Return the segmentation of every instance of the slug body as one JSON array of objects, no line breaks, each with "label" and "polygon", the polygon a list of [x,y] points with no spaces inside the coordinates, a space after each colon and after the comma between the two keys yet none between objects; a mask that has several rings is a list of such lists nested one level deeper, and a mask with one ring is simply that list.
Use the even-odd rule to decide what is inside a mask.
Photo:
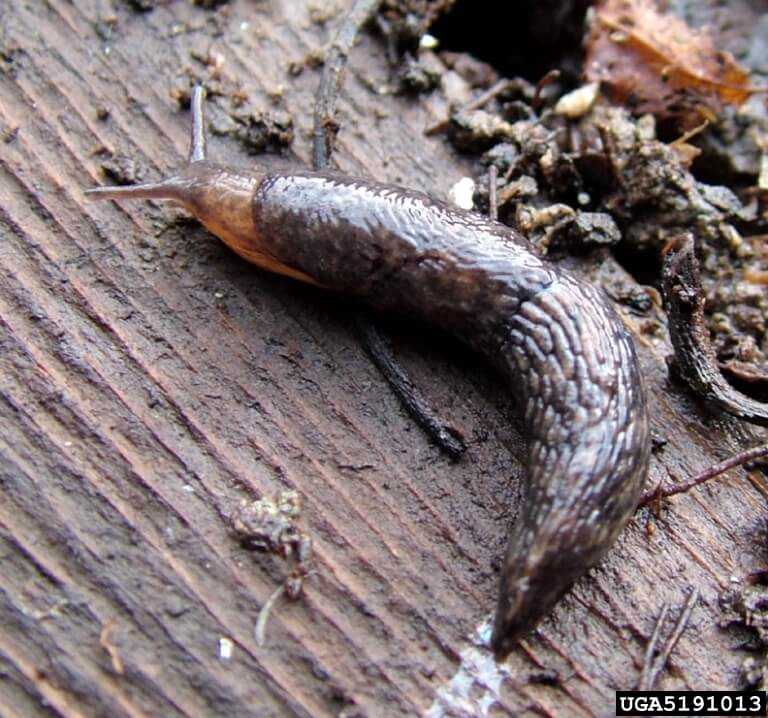
[{"label": "slug body", "polygon": [[[570,585],[603,557],[636,508],[648,469],[650,448],[646,400],[632,340],[603,291],[540,259],[524,238],[506,226],[397,187],[325,174],[304,172],[268,174],[233,171],[197,159],[178,175],[157,183],[134,187],[96,189],[91,193],[104,198],[164,198],[179,201],[240,255],[264,268],[360,297],[377,308],[406,314],[441,325],[484,354],[504,374],[523,412],[529,438],[528,477],[518,518],[512,529],[503,567],[492,644],[500,658],[548,612]],[[195,108],[195,124],[201,123],[199,108]]]}]

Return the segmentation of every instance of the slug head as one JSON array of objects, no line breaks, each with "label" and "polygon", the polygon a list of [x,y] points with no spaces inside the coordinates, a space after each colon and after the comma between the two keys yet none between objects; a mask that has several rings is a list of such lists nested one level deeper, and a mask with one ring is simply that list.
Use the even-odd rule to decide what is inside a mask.
[{"label": "slug head", "polygon": [[191,97],[192,130],[188,165],[174,175],[159,181],[129,186],[110,186],[85,190],[87,198],[97,200],[153,199],[174,201],[185,208],[234,251],[250,262],[271,272],[287,275],[305,282],[314,283],[312,279],[275,258],[270,252],[265,238],[254,221],[252,205],[254,194],[264,176],[264,172],[252,172],[215,165],[206,160],[205,136],[202,109],[203,92],[201,87],[196,86]]}]

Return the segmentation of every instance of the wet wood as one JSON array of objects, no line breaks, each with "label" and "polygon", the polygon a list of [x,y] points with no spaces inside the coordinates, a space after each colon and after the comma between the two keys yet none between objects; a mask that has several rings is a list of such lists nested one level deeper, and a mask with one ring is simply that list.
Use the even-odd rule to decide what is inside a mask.
[{"label": "wet wood", "polygon": [[[186,70],[203,78],[209,69],[194,57],[224,57],[219,72],[233,86],[240,84],[254,108],[286,108],[298,127],[290,162],[307,164],[317,70],[308,63],[298,76],[288,71],[327,43],[342,5],[298,1],[234,2],[213,11],[174,1],[140,14],[126,3],[48,1],[5,4],[0,10],[0,451],[0,556],[0,704],[14,715],[233,715],[244,716],[419,715],[444,694],[471,636],[495,604],[497,572],[526,451],[510,405],[491,370],[447,337],[397,320],[386,321],[405,367],[445,418],[463,427],[471,447],[462,462],[453,465],[412,425],[362,352],[348,318],[346,301],[252,269],[172,208],[149,204],[86,204],[81,190],[102,181],[103,148],[135,161],[146,180],[184,161],[189,118],[170,96]],[[765,497],[736,469],[720,482],[672,500],[659,521],[640,511],[602,566],[583,580],[508,664],[511,676],[498,691],[498,716],[532,708],[547,715],[607,715],[613,710],[614,689],[635,687],[660,606],[681,607],[692,584],[702,596],[659,684],[663,688],[737,688],[743,653],[736,649],[742,637],[718,627],[718,596],[733,577],[764,567]],[[354,52],[340,102],[340,133],[334,159],[341,169],[442,195],[468,168],[437,139],[422,133],[445,116],[440,94],[414,100],[374,91],[388,83],[384,47],[366,36]],[[753,442],[760,433],[728,417],[711,415],[666,379],[667,340],[638,338],[656,435],[668,443],[655,457],[649,482],[691,474]],[[252,633],[259,609],[284,578],[285,564],[276,556],[246,552],[231,536],[228,518],[241,501],[291,488],[304,499],[302,525],[315,541],[316,570],[299,602],[277,602],[266,629],[266,646],[258,647]],[[210,155],[236,165],[252,161],[234,140],[213,137]],[[221,657],[222,638],[233,642],[231,659]],[[543,670],[558,680],[533,681]]]}]

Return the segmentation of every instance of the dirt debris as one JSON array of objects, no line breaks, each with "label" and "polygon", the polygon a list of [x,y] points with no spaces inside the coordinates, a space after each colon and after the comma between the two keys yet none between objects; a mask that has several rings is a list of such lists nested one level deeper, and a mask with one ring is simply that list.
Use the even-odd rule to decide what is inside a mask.
[{"label": "dirt debris", "polygon": [[[747,363],[758,373],[768,372],[768,296],[763,278],[768,275],[768,208],[759,177],[767,174],[768,120],[764,96],[754,91],[768,85],[758,68],[768,65],[755,43],[739,43],[740,60],[752,60],[755,72],[721,49],[719,31],[728,25],[718,14],[719,25],[705,31],[665,12],[652,0],[607,0],[595,4],[584,25],[585,56],[580,71],[584,80],[598,83],[599,90],[576,113],[555,112],[556,102],[575,88],[569,86],[570,66],[543,90],[543,107],[536,106],[534,85],[522,77],[506,78],[511,83],[480,106],[453,107],[445,125],[447,139],[463,154],[477,155],[483,165],[498,168],[497,193],[500,220],[529,233],[542,250],[580,254],[599,244],[617,247],[617,256],[640,282],[658,286],[661,249],[681,231],[693,231],[701,264],[709,330],[720,362]],[[484,171],[476,177],[475,206],[488,208],[488,179]],[[447,72],[467,63],[451,48],[438,52]],[[740,6],[737,21],[748,28],[747,10]],[[427,21],[410,25],[432,32]],[[473,73],[487,86],[489,74]],[[472,61],[482,68],[482,58]]]},{"label": "dirt debris", "polygon": [[731,630],[742,629],[743,639],[738,647],[749,654],[744,659],[742,665],[742,678],[746,687],[762,690],[768,689],[768,588],[765,584],[765,576],[756,575],[745,580],[733,579],[731,586],[722,593],[719,600],[721,613],[720,625]]}]

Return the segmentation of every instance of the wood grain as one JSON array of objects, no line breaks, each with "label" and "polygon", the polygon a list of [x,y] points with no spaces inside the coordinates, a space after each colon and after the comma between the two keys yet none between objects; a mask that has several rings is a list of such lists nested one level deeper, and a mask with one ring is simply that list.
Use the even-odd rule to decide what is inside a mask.
[{"label": "wood grain", "polygon": [[[287,67],[327,44],[344,3],[314,4],[309,0],[235,1],[214,12],[176,1],[139,14],[123,3],[50,1],[0,6],[0,427],[0,557],[0,713],[9,715],[118,716],[417,716],[428,709],[456,672],[468,638],[494,607],[498,567],[523,470],[524,440],[494,373],[448,337],[400,320],[385,320],[403,363],[443,416],[463,428],[471,443],[467,457],[455,465],[437,452],[403,413],[356,341],[345,300],[258,272],[227,252],[216,240],[167,205],[84,203],[83,188],[104,182],[98,150],[103,147],[136,161],[147,180],[184,161],[189,119],[168,94],[187,70],[202,77],[207,69],[193,57],[220,52],[225,81],[242,86],[254,108],[278,105],[291,112],[297,127],[293,164],[307,163],[316,69],[291,76]],[[634,687],[647,638],[662,602],[683,603],[687,586],[696,584],[704,596],[661,684],[665,689],[738,687],[741,637],[719,628],[717,598],[732,578],[764,566],[765,498],[735,470],[723,481],[672,501],[659,521],[639,512],[603,565],[579,583],[525,646],[511,656],[494,714],[605,715],[612,713],[614,689]],[[388,80],[383,46],[366,36],[354,51],[340,104],[341,131],[334,159],[341,169],[442,195],[469,168],[438,139],[422,135],[447,109],[440,94],[416,100],[373,91]],[[666,339],[638,339],[657,435],[669,441],[655,459],[650,480],[691,473],[741,448],[761,434],[728,418],[709,416],[666,378]],[[232,539],[228,518],[241,500],[296,489],[304,501],[302,525],[315,541],[316,569],[300,602],[278,602],[267,627],[267,646],[257,646],[252,633],[258,610],[284,578],[285,564],[273,555],[248,553]],[[212,138],[210,155],[236,165],[252,161],[233,140]],[[557,686],[528,681],[544,668],[559,672]],[[231,660],[218,657],[220,638],[235,642]],[[105,643],[121,657],[119,672]]]}]

